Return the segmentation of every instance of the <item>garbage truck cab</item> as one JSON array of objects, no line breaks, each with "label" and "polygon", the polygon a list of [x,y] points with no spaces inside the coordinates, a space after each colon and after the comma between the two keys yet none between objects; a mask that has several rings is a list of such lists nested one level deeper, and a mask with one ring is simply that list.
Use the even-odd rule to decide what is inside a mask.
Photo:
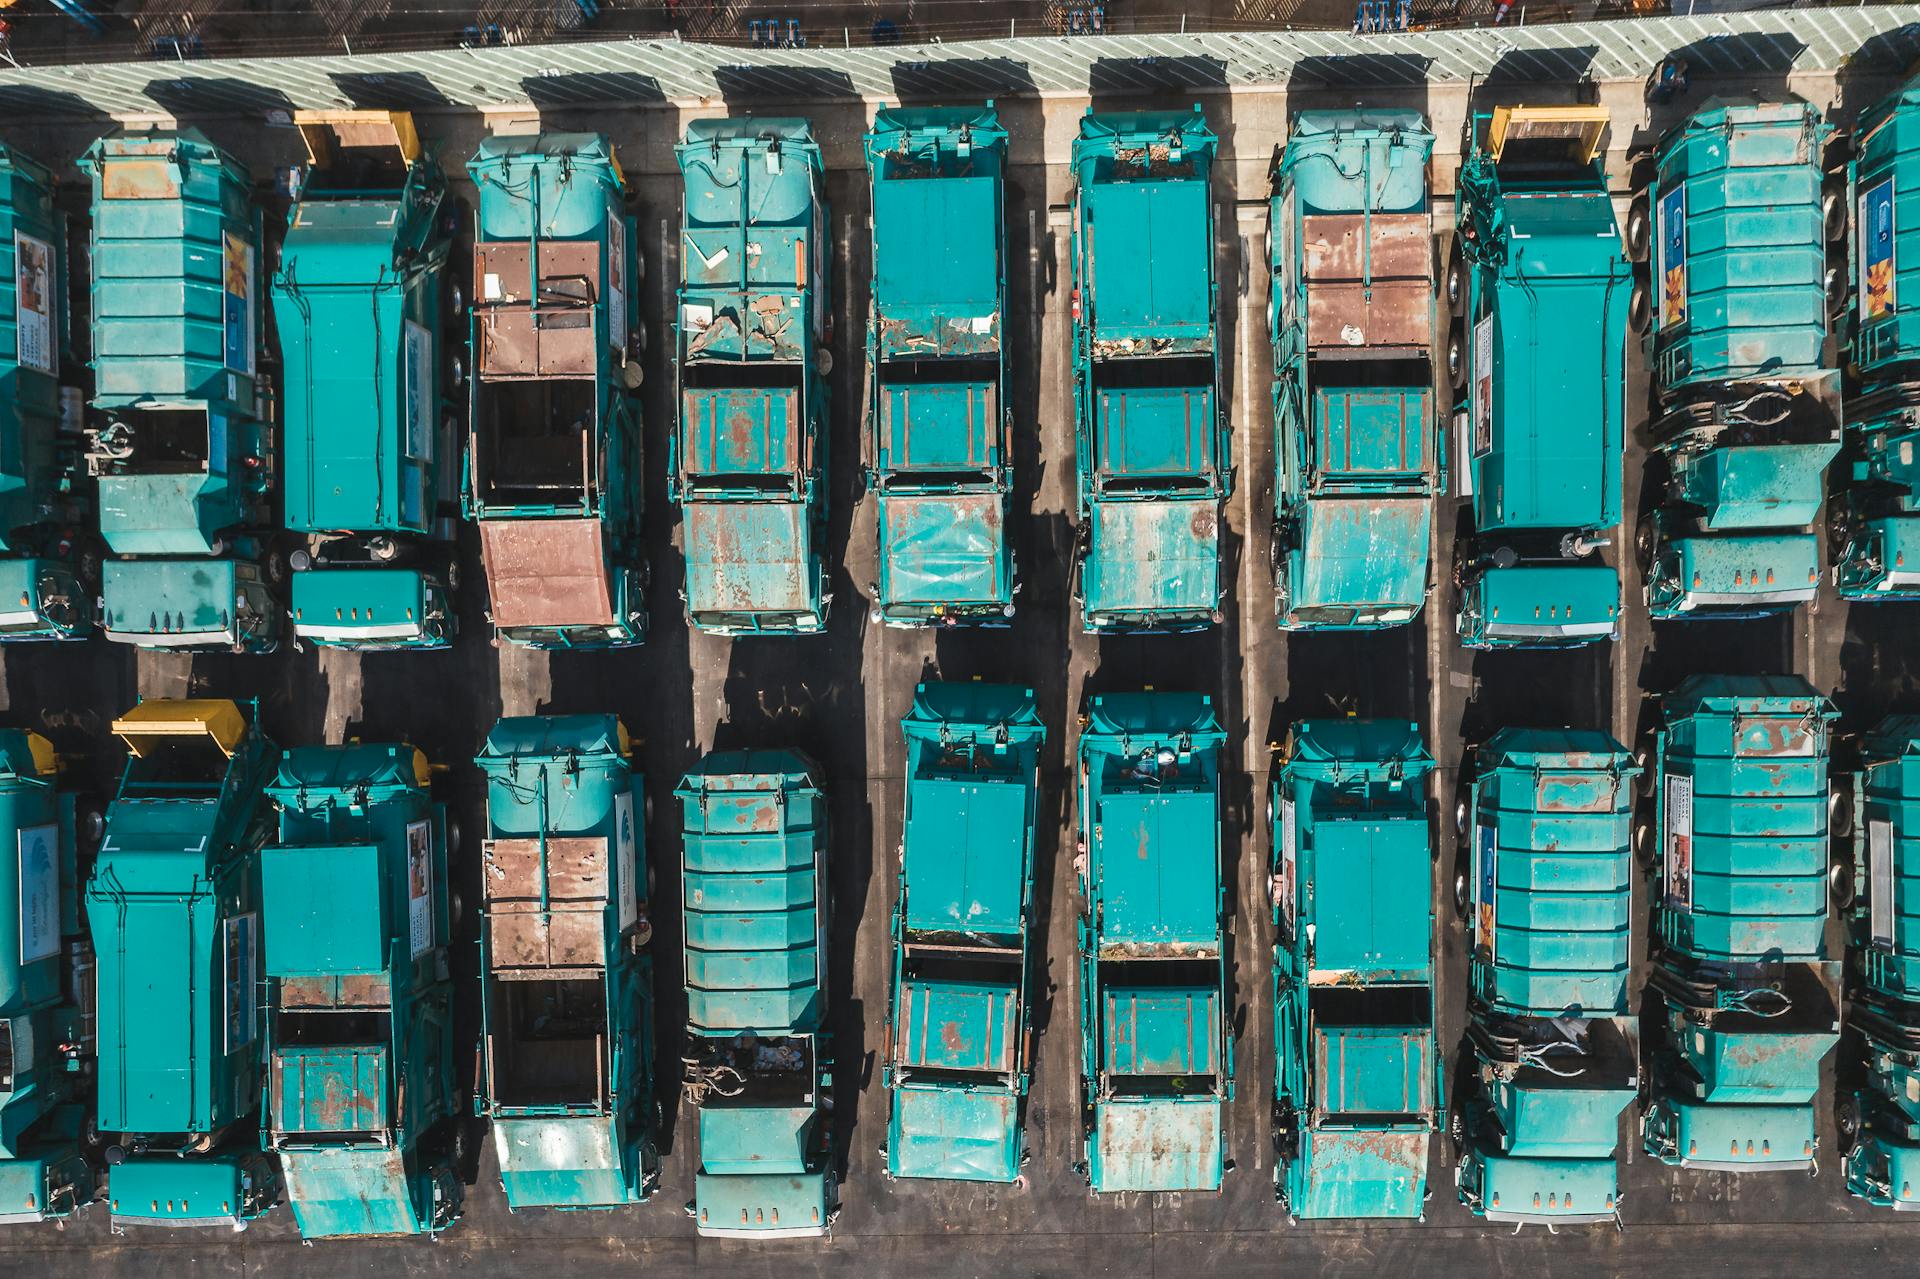
[{"label": "garbage truck cab", "polygon": [[1274,968],[1276,1075],[1275,1110],[1276,1196],[1293,1218],[1414,1218],[1424,1216],[1430,1134],[1441,1120],[1441,1064],[1435,1041],[1433,930],[1427,788],[1433,765],[1416,725],[1399,719],[1295,722],[1279,752],[1270,800],[1273,864],[1270,892],[1277,929]]},{"label": "garbage truck cab", "polygon": [[1295,117],[1288,141],[1274,152],[1268,238],[1272,282],[1268,319],[1274,344],[1274,403],[1277,467],[1272,550],[1277,619],[1282,629],[1375,629],[1409,623],[1423,607],[1428,589],[1437,446],[1431,353],[1434,324],[1432,230],[1426,168],[1435,140],[1424,118],[1415,111],[1359,108],[1345,111],[1304,111]]},{"label": "garbage truck cab", "polygon": [[795,751],[711,753],[683,778],[675,793],[683,822],[683,919],[688,1023],[684,1088],[697,1113],[699,1161],[688,1211],[702,1237],[766,1240],[824,1237],[839,1209],[832,1157],[831,1043],[825,1023],[828,914],[826,801],[814,765]]},{"label": "garbage truck cab", "polygon": [[454,536],[461,442],[447,393],[465,304],[447,269],[456,218],[445,178],[423,149],[408,112],[295,111],[308,159],[290,177],[295,203],[273,284],[284,398],[285,525],[298,544],[291,554],[293,631],[303,642],[361,650],[439,649],[451,644],[456,623]]},{"label": "garbage truck cab", "polygon": [[1027,1158],[1023,1119],[1032,1070],[1032,911],[1039,752],[1046,734],[1031,689],[996,684],[927,682],[918,686],[912,710],[903,722],[908,759],[899,887],[893,917],[893,964],[884,1077],[890,1095],[887,1176],[1013,1183]]},{"label": "garbage truck cab", "polygon": [[85,638],[94,630],[101,558],[95,540],[94,484],[86,466],[80,397],[69,333],[69,223],[53,202],[53,173],[20,152],[0,146],[0,257],[12,246],[12,267],[0,273],[0,315],[11,316],[16,340],[0,346],[0,642]]},{"label": "garbage truck cab", "polygon": [[1849,1192],[1872,1204],[1902,1212],[1920,1211],[1920,989],[1920,939],[1914,914],[1901,908],[1920,887],[1920,717],[1891,714],[1858,741],[1859,770],[1846,779],[1835,807],[1837,833],[1845,842],[1852,899],[1846,908],[1852,981],[1847,1017],[1865,1051],[1859,1086],[1842,1092],[1838,1128],[1843,1150],[1843,1174]]},{"label": "garbage truck cab", "polygon": [[1647,361],[1659,407],[1649,428],[1653,452],[1667,464],[1666,492],[1638,529],[1637,542],[1646,570],[1645,598],[1653,620],[1736,619],[1781,614],[1814,599],[1820,575],[1820,538],[1813,528],[1822,506],[1825,469],[1840,449],[1839,373],[1828,358],[1827,210],[1823,206],[1823,152],[1833,130],[1808,103],[1714,99],[1663,138],[1654,153],[1654,180],[1635,197],[1628,246],[1646,265],[1634,316],[1646,329]]},{"label": "garbage truck cab", "polygon": [[1622,1194],[1618,1152],[1620,1117],[1638,1098],[1639,1030],[1630,1002],[1633,867],[1630,840],[1639,774],[1626,748],[1602,731],[1507,728],[1474,751],[1455,817],[1463,858],[1454,898],[1467,917],[1470,942],[1467,1038],[1471,1071],[1457,1127],[1456,1185],[1461,1203],[1486,1220],[1555,1226],[1616,1220]]},{"label": "garbage truck cab", "polygon": [[872,194],[873,286],[868,326],[867,482],[877,495],[879,514],[879,579],[872,590],[876,620],[902,627],[967,624],[1008,625],[1016,586],[1007,527],[1013,473],[1003,345],[1005,314],[1004,172],[1007,137],[990,102],[984,108],[882,107],[864,141]]},{"label": "garbage truck cab", "polygon": [[96,479],[101,535],[111,555],[103,567],[101,615],[109,639],[148,648],[261,653],[277,648],[285,629],[287,558],[276,546],[278,481],[271,392],[264,373],[263,221],[248,172],[194,129],[101,138],[78,162],[92,180],[92,297],[95,383],[87,462]]},{"label": "garbage truck cab", "polygon": [[669,494],[681,507],[686,576],[682,591],[690,624],[720,635],[815,634],[824,629],[828,599],[822,547],[827,517],[828,379],[832,366],[831,233],[821,153],[806,120],[738,117],[692,122],[676,152],[684,186],[676,367],[678,418],[669,468]]},{"label": "garbage truck cab", "polygon": [[1920,443],[1920,294],[1902,284],[1903,269],[1920,256],[1920,82],[1912,81],[1861,115],[1854,131],[1855,158],[1851,167],[1851,303],[1839,322],[1859,390],[1845,397],[1842,464],[1846,482],[1830,508],[1837,588],[1846,599],[1870,602],[1920,599],[1920,469],[1914,458]]},{"label": "garbage truck cab", "polygon": [[0,937],[0,1092],[0,1225],[65,1219],[94,1200],[98,1180],[84,1141],[93,1078],[92,949],[81,928],[76,806],[73,792],[60,784],[60,762],[47,738],[22,729],[0,729],[0,838],[18,854],[0,859],[0,901],[18,904],[10,937]]},{"label": "garbage truck cab", "polygon": [[1651,823],[1635,837],[1651,854],[1655,872],[1648,993],[1660,1001],[1643,1021],[1665,1032],[1648,1054],[1642,1137],[1646,1152],[1669,1164],[1734,1172],[1810,1169],[1816,1156],[1821,1061],[1839,1040],[1840,966],[1826,956],[1829,854],[1829,756],[1834,707],[1799,677],[1696,675],[1665,696],[1650,755]]},{"label": "garbage truck cab", "polygon": [[289,749],[268,792],[280,813],[277,840],[261,852],[267,987],[265,1105],[267,1147],[278,1159],[292,1211],[304,1239],[438,1233],[459,1217],[462,1189],[451,1158],[462,1093],[454,1072],[453,992],[449,964],[448,822],[443,806],[432,802],[426,758],[411,745],[358,744]]},{"label": "garbage truck cab", "polygon": [[1224,1113],[1233,1085],[1229,1007],[1226,1000],[1218,779],[1219,755],[1226,738],[1208,695],[1143,692],[1099,694],[1091,698],[1078,752],[1078,841],[1081,1070],[1083,1172],[1093,1193],[1218,1191],[1226,1169]]},{"label": "garbage truck cab", "polygon": [[623,647],[645,641],[647,569],[642,541],[643,441],[638,399],[644,332],[638,317],[639,257],[626,184],[610,141],[598,134],[545,133],[486,138],[467,166],[478,193],[470,326],[473,369],[462,499],[464,514],[478,523],[492,628],[498,641],[542,649]]},{"label": "garbage truck cab", "polygon": [[1444,289],[1452,315],[1446,362],[1456,398],[1455,430],[1461,494],[1471,506],[1472,531],[1456,550],[1455,576],[1459,586],[1458,636],[1468,648],[1565,648],[1618,638],[1620,572],[1604,552],[1621,517],[1625,334],[1630,290],[1629,273],[1599,157],[1609,115],[1599,106],[1502,107],[1470,117],[1471,145],[1457,185],[1455,248]]},{"label": "garbage truck cab", "polygon": [[1231,436],[1217,399],[1216,291],[1211,173],[1217,140],[1196,105],[1190,114],[1086,114],[1073,145],[1072,313],[1078,495],[1074,587],[1085,629],[1092,633],[1196,631],[1218,622],[1221,596],[1219,526],[1232,485]]},{"label": "garbage truck cab", "polygon": [[227,1225],[238,1231],[268,1210],[279,1196],[279,1179],[261,1144],[263,937],[261,926],[260,851],[274,831],[266,788],[276,775],[281,751],[254,725],[252,704],[193,699],[143,701],[112,723],[130,753],[118,790],[106,813],[104,838],[87,885],[84,903],[97,957],[97,1129],[105,1148],[112,1227]]},{"label": "garbage truck cab", "polygon": [[631,768],[632,746],[622,723],[612,715],[505,717],[491,731],[476,764],[487,777],[487,839],[481,850],[484,895],[481,934],[481,1082],[474,1109],[491,1123],[494,1150],[509,1210],[611,1208],[644,1201],[657,1185],[651,905],[641,827],[645,812],[643,781]]}]

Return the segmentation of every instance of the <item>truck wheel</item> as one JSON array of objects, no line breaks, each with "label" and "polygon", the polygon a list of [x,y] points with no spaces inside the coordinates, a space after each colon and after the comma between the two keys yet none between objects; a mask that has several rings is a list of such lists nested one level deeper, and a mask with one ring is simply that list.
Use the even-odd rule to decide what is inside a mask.
[{"label": "truck wheel", "polygon": [[1835,861],[1830,868],[1828,876],[1828,885],[1831,898],[1836,909],[1844,911],[1854,904],[1856,892],[1856,884],[1851,866],[1845,862]]},{"label": "truck wheel", "polygon": [[462,318],[466,312],[466,305],[463,290],[457,279],[453,278],[449,275],[445,292],[448,316],[452,319]]},{"label": "truck wheel", "polygon": [[1854,816],[1852,796],[1847,790],[1836,788],[1830,794],[1828,807],[1829,833],[1832,838],[1845,839],[1852,835],[1854,827]]},{"label": "truck wheel", "polygon": [[1463,788],[1456,801],[1454,812],[1454,832],[1457,837],[1464,840],[1469,833],[1469,825],[1471,818],[1471,803],[1468,792]]},{"label": "truck wheel", "polygon": [[1827,267],[1824,277],[1824,288],[1829,317],[1836,319],[1844,314],[1848,305],[1849,284],[1846,270],[1843,266],[1836,264]]},{"label": "truck wheel", "polygon": [[1471,910],[1471,884],[1468,872],[1464,869],[1457,872],[1454,878],[1452,893],[1452,903],[1457,917],[1464,921],[1469,919]]},{"label": "truck wheel", "polygon": [[814,362],[817,375],[823,378],[830,376],[834,367],[834,359],[832,351],[826,347],[822,346],[815,349]]},{"label": "truck wheel", "polygon": [[1642,746],[1634,753],[1634,765],[1639,770],[1634,783],[1636,792],[1644,796],[1652,796],[1655,787],[1654,766],[1650,747]]},{"label": "truck wheel", "polygon": [[1466,265],[1463,256],[1456,247],[1449,257],[1444,284],[1445,298],[1450,314],[1456,317],[1465,316],[1467,293]]},{"label": "truck wheel", "polygon": [[1656,864],[1654,831],[1651,820],[1643,816],[1636,819],[1632,834],[1632,848],[1636,860],[1644,870],[1651,871]]},{"label": "truck wheel", "polygon": [[289,576],[289,565],[286,552],[276,547],[267,550],[262,563],[264,577],[271,586],[279,588],[284,586]]},{"label": "truck wheel", "polygon": [[1658,533],[1654,517],[1650,513],[1641,517],[1637,523],[1635,537],[1635,550],[1643,568],[1652,565],[1658,549]]},{"label": "truck wheel", "polygon": [[1850,211],[1845,189],[1837,186],[1829,186],[1822,194],[1823,231],[1828,242],[1838,244],[1847,239],[1850,217]]},{"label": "truck wheel", "polygon": [[1849,1152],[1856,1145],[1862,1125],[1862,1120],[1858,1098],[1855,1094],[1846,1093],[1839,1098],[1835,1108],[1836,1133],[1843,1153]]},{"label": "truck wheel", "polygon": [[1447,371],[1451,387],[1457,391],[1465,387],[1467,380],[1467,358],[1465,348],[1465,331],[1461,325],[1457,324],[1450,329],[1446,354]]},{"label": "truck wheel", "polygon": [[1630,205],[1625,230],[1625,249],[1631,263],[1639,264],[1648,262],[1652,227],[1648,193],[1644,191],[1634,197]]},{"label": "truck wheel", "polygon": [[1648,328],[1651,316],[1651,297],[1648,283],[1644,275],[1636,274],[1629,295],[1628,321],[1631,331],[1637,334],[1644,334]]}]

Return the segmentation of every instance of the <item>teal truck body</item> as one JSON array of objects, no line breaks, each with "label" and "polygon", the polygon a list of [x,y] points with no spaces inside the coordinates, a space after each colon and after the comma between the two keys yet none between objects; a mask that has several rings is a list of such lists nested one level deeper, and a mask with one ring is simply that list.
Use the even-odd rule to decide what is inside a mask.
[{"label": "teal truck body", "polygon": [[1424,1215],[1430,1135],[1441,1119],[1441,1063],[1436,1044],[1428,777],[1434,766],[1415,724],[1398,720],[1297,721],[1281,751],[1270,797],[1273,857],[1270,891],[1277,928],[1274,967],[1276,1078],[1274,1130],[1277,1198],[1294,1218],[1412,1218]]},{"label": "teal truck body", "polygon": [[1096,695],[1091,699],[1078,753],[1080,1030],[1085,1173],[1094,1192],[1219,1190],[1226,1167],[1224,1109],[1232,1094],[1233,1071],[1226,987],[1218,768],[1225,737],[1209,696],[1145,692]]},{"label": "teal truck body", "polygon": [[1638,1097],[1639,1028],[1630,1006],[1633,863],[1630,842],[1638,771],[1625,747],[1601,731],[1508,728],[1498,732],[1478,750],[1456,819],[1463,839],[1463,879],[1455,898],[1467,912],[1471,945],[1467,1035],[1473,1072],[1460,1114],[1457,1188],[1461,1201],[1486,1220],[1557,1225],[1616,1220],[1621,1194],[1618,1148],[1621,1117]]},{"label": "teal truck body", "polygon": [[1426,168],[1435,140],[1422,115],[1407,110],[1302,111],[1274,161],[1268,237],[1272,284],[1268,318],[1274,343],[1275,497],[1274,576],[1277,620],[1283,629],[1375,629],[1410,623],[1426,599],[1436,474],[1432,348],[1434,323],[1432,230]]},{"label": "teal truck body", "polygon": [[913,709],[903,722],[908,758],[899,890],[892,919],[893,961],[885,1071],[891,1106],[886,1145],[888,1176],[1012,1183],[1026,1159],[1023,1115],[1032,1073],[1032,916],[1039,752],[1046,737],[1032,690],[990,683],[927,683],[917,686]]},{"label": "teal truck body", "polygon": [[87,460],[96,483],[101,535],[110,554],[102,573],[102,620],[109,638],[147,648],[265,652],[277,647],[286,626],[286,558],[269,544],[277,532],[278,483],[271,393],[260,364],[264,357],[263,223],[246,169],[191,129],[172,133],[130,134],[101,139],[79,161],[92,180],[92,303],[95,418]]},{"label": "teal truck body", "polygon": [[0,830],[18,855],[0,860],[0,1026],[0,1216],[0,1225],[63,1219],[93,1201],[98,1180],[83,1145],[91,1086],[92,1025],[91,950],[81,931],[74,795],[59,785],[59,763],[49,742],[34,732],[0,729]]},{"label": "teal truck body", "polygon": [[1858,382],[1857,393],[1846,395],[1842,463],[1846,483],[1834,502],[1835,579],[1844,598],[1871,602],[1920,598],[1920,472],[1914,457],[1920,438],[1920,282],[1913,277],[1920,268],[1920,83],[1910,82],[1863,114],[1854,131],[1855,159],[1852,168],[1852,303],[1844,319],[1847,348]]},{"label": "teal truck body", "polygon": [[1643,1021],[1664,1030],[1664,1043],[1649,1044],[1642,1136],[1646,1152],[1672,1165],[1739,1172],[1812,1168],[1817,1148],[1815,1109],[1821,1063],[1839,1037],[1839,965],[1827,958],[1824,938],[1828,917],[1830,703],[1798,677],[1693,676],[1665,696],[1652,750],[1653,823],[1646,836],[1656,868],[1648,991],[1660,997]]},{"label": "teal truck body", "polygon": [[826,1021],[829,903],[826,870],[828,809],[814,765],[793,751],[711,753],[685,775],[676,791],[684,832],[682,862],[685,991],[688,1009],[685,1088],[698,1116],[699,1164],[687,1210],[703,1237],[773,1240],[826,1236],[838,1209],[832,1154],[831,1053]]},{"label": "teal truck body", "polygon": [[411,745],[356,744],[290,749],[268,791],[279,811],[278,837],[260,855],[267,984],[265,1103],[267,1148],[278,1158],[289,1203],[303,1238],[434,1234],[459,1216],[462,1189],[452,1162],[452,1138],[462,1099],[454,1068],[453,988],[449,967],[448,825],[445,810],[430,798],[427,760]]},{"label": "teal truck body", "polygon": [[494,726],[476,763],[487,777],[487,840],[481,851],[484,897],[481,933],[481,1086],[474,1109],[491,1123],[495,1154],[509,1210],[612,1208],[642,1201],[654,1191],[658,1177],[652,931],[642,832],[644,793],[624,725],[610,714],[504,718]]},{"label": "teal truck body", "polygon": [[639,266],[636,223],[628,210],[629,194],[611,143],[596,133],[488,137],[467,165],[478,194],[470,322],[473,371],[462,495],[463,512],[479,526],[491,621],[496,639],[535,648],[614,648],[642,643],[648,630],[645,596],[648,573],[642,540],[643,440],[638,398],[644,333],[638,317]]},{"label": "teal truck body", "polygon": [[1073,145],[1072,317],[1078,496],[1074,591],[1089,633],[1197,631],[1217,622],[1221,597],[1219,525],[1232,482],[1231,437],[1218,401],[1215,252],[1211,172],[1218,142],[1197,107],[1189,114],[1086,114]]},{"label": "teal truck body", "polygon": [[676,363],[678,420],[669,467],[669,494],[681,507],[686,576],[682,591],[689,621],[704,632],[727,635],[819,633],[824,627],[828,601],[823,550],[827,505],[828,380],[831,369],[831,233],[821,152],[805,119],[739,118],[693,121],[676,153],[684,185]]},{"label": "teal truck body", "polygon": [[983,108],[881,108],[864,141],[872,195],[873,284],[868,322],[868,485],[878,494],[879,576],[873,590],[877,619],[894,626],[1007,624],[1014,608],[1014,566],[1007,531],[1013,472],[1003,344],[1005,313],[1004,170],[1008,137],[990,103]]},{"label": "teal truck body", "polygon": [[77,389],[67,385],[72,372],[69,334],[69,235],[66,217],[54,206],[52,172],[20,152],[0,146],[0,334],[11,328],[13,341],[0,337],[0,642],[85,638],[96,621],[99,558],[93,542],[93,483],[85,465]]},{"label": "teal truck body", "polygon": [[1839,377],[1825,355],[1828,324],[1822,154],[1832,129],[1811,104],[1712,101],[1665,137],[1654,154],[1655,179],[1636,205],[1632,239],[1651,259],[1647,360],[1659,405],[1649,437],[1668,472],[1665,494],[1638,531],[1647,606],[1653,619],[1747,618],[1782,613],[1814,598],[1820,576],[1820,540],[1813,528],[1823,501],[1825,469],[1840,448]]},{"label": "teal truck body", "polygon": [[460,293],[446,274],[455,220],[445,179],[435,161],[423,152],[409,114],[378,111],[300,111],[294,116],[307,147],[308,163],[295,171],[295,202],[273,284],[284,398],[284,523],[299,547],[291,553],[293,633],[307,643],[363,650],[444,649],[455,631],[453,534],[461,442],[446,394]]},{"label": "teal truck body", "polygon": [[1859,1086],[1842,1099],[1843,1172],[1849,1192],[1873,1204],[1908,1213],[1920,1205],[1920,1030],[1920,921],[1912,904],[1920,887],[1920,717],[1892,714],[1860,739],[1860,771],[1850,778],[1850,865],[1855,894],[1846,913],[1850,950],[1849,1026],[1858,1031],[1866,1062]]},{"label": "teal truck body", "polygon": [[85,891],[85,909],[97,957],[97,1131],[105,1144],[113,1227],[229,1225],[237,1230],[267,1211],[278,1197],[278,1177],[262,1149],[258,1125],[263,1089],[261,999],[264,977],[259,852],[274,830],[266,787],[276,776],[281,751],[251,722],[251,710],[229,701],[148,700],[113,722],[131,755],[106,817],[104,838]]},{"label": "teal truck body", "polygon": [[1625,339],[1631,278],[1598,156],[1609,117],[1600,107],[1512,107],[1474,116],[1474,145],[1458,176],[1456,249],[1445,290],[1454,316],[1446,360],[1455,390],[1460,489],[1471,505],[1473,531],[1456,553],[1460,600],[1456,628],[1463,644],[1477,649],[1572,647],[1619,636],[1620,570],[1602,553],[1621,517]]}]

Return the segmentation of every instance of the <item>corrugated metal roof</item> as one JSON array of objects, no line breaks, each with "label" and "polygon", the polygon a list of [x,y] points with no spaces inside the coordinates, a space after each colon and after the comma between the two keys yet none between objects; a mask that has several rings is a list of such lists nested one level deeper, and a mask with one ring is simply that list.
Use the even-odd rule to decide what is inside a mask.
[{"label": "corrugated metal roof", "polygon": [[1544,81],[1645,78],[1668,53],[1684,50],[1699,75],[1836,71],[1856,64],[1881,74],[1899,72],[1920,53],[1920,5],[1889,5],[1364,36],[1327,31],[1040,37],[915,46],[760,50],[659,39],[348,55],[79,65],[0,71],[0,108],[20,122],[77,115],[170,113],[188,117],[334,106],[405,108],[641,104],[664,99],[779,100],[1013,97],[1025,93],[1095,94],[1281,85],[1297,80],[1360,86],[1487,78]]}]

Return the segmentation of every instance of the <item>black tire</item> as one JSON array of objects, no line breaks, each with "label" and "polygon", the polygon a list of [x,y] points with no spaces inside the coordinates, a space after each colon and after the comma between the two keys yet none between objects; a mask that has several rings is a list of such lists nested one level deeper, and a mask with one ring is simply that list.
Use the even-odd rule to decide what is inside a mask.
[{"label": "black tire", "polygon": [[1636,818],[1633,828],[1632,839],[1633,852],[1635,859],[1643,869],[1650,872],[1656,866],[1656,840],[1652,820],[1644,815]]},{"label": "black tire", "polygon": [[1828,875],[1828,886],[1831,899],[1835,908],[1844,911],[1851,907],[1856,900],[1857,886],[1852,867],[1849,862],[1841,860],[1832,862]]},{"label": "black tire", "polygon": [[1854,807],[1852,793],[1843,787],[1837,787],[1830,792],[1828,808],[1829,833],[1832,838],[1845,839],[1851,836],[1854,830]]},{"label": "black tire", "polygon": [[1450,386],[1457,392],[1466,386],[1468,374],[1467,364],[1466,333],[1464,326],[1457,324],[1450,329],[1446,353],[1447,372]]},{"label": "black tire", "polygon": [[1643,274],[1636,274],[1629,295],[1628,323],[1631,331],[1636,334],[1645,334],[1650,327],[1652,298],[1648,280]]},{"label": "black tire", "polygon": [[1641,517],[1636,525],[1635,540],[1635,548],[1637,556],[1643,569],[1651,565],[1657,552],[1659,539],[1656,522],[1654,516],[1650,513]]},{"label": "black tire", "polygon": [[1457,917],[1463,921],[1469,920],[1471,913],[1471,883],[1468,870],[1462,869],[1456,872],[1452,890],[1452,903]]},{"label": "black tire", "polygon": [[1823,190],[1822,200],[1823,231],[1829,244],[1841,244],[1847,239],[1851,213],[1845,188],[1837,185],[1830,185]]},{"label": "black tire", "polygon": [[1652,223],[1649,195],[1644,191],[1634,197],[1630,205],[1624,230],[1624,246],[1629,261],[1636,264],[1646,263],[1649,259],[1652,231]]},{"label": "black tire", "polygon": [[1845,314],[1849,303],[1850,286],[1846,267],[1840,263],[1827,266],[1823,279],[1825,298],[1830,319],[1837,319]]},{"label": "black tire", "polygon": [[1456,249],[1449,257],[1444,280],[1444,296],[1450,314],[1455,317],[1465,317],[1468,288],[1464,256]]}]

